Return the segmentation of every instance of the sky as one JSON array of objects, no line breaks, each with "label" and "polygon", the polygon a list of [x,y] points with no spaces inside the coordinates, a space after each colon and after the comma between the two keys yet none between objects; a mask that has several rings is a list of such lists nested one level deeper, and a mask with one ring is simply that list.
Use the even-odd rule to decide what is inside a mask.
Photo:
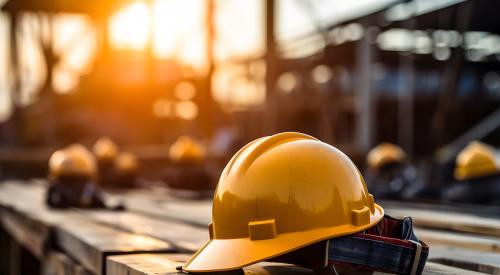
[{"label": "sky", "polygon": [[[114,48],[130,48],[141,50],[148,41],[148,33],[143,30],[151,29],[154,53],[159,58],[176,58],[195,67],[205,66],[204,51],[204,0],[154,0],[152,11],[138,0],[116,13],[109,21],[110,39]],[[227,60],[238,57],[259,56],[264,52],[264,0],[249,1],[245,0],[216,0],[216,27],[217,39],[215,50],[217,60]],[[363,14],[392,0],[359,0],[355,1],[339,0],[278,0],[276,31],[278,40],[285,42],[303,34],[313,32],[317,26],[328,25],[350,17]],[[86,17],[63,15],[58,17],[57,25],[56,49],[63,51],[76,33],[80,39],[75,47],[65,55],[62,63],[56,68],[54,82],[55,89],[62,92],[70,90],[78,83],[78,75],[91,70],[93,54],[96,50],[93,43],[93,34],[89,27],[91,23]],[[23,89],[23,101],[26,105],[33,97],[37,87],[43,79],[45,73],[40,67],[43,62],[31,36],[26,35],[22,38],[21,57],[21,66]],[[8,27],[6,15],[0,12],[0,121],[7,118],[11,109],[10,103],[9,76],[7,72],[9,50],[8,45]],[[35,20],[27,18],[23,27],[32,33]],[[0,0],[1,5],[6,0]],[[152,20],[152,26],[148,25]]]}]

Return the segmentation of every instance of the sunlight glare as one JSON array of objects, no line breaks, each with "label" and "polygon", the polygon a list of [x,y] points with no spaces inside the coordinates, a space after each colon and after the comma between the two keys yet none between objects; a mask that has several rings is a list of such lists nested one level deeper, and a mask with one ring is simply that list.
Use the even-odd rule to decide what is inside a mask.
[{"label": "sunlight glare", "polygon": [[205,43],[204,16],[204,2],[200,0],[184,0],[180,1],[164,0],[154,0],[153,5],[153,50],[156,56],[160,58],[176,58],[186,63],[195,65],[199,67],[203,65],[205,57],[204,47]]},{"label": "sunlight glare", "polygon": [[136,1],[118,12],[111,18],[110,25],[110,39],[113,46],[120,48],[143,49],[147,45],[149,37],[150,15],[148,5],[143,1]]}]

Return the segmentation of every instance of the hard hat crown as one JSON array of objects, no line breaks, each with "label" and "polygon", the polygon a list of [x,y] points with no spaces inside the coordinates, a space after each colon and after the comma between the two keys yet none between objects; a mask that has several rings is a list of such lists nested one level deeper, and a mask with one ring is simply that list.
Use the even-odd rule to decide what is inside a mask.
[{"label": "hard hat crown", "polygon": [[98,160],[111,160],[115,159],[118,153],[118,148],[116,144],[110,139],[106,137],[101,137],[101,138],[97,140],[93,147],[93,151],[95,155]]},{"label": "hard hat crown", "polygon": [[128,172],[134,172],[138,170],[139,168],[139,163],[137,157],[133,154],[129,152],[123,152],[118,155],[116,162],[116,166],[119,171]]},{"label": "hard hat crown", "polygon": [[204,145],[199,142],[188,136],[180,136],[176,141],[169,149],[169,157],[174,161],[200,161],[204,159],[206,155],[206,149]]},{"label": "hard hat crown", "polygon": [[456,165],[454,173],[456,178],[460,180],[464,180],[479,177],[490,175],[498,172],[499,170],[496,163],[496,152],[493,147],[481,142],[477,141],[473,141],[466,146],[458,155],[456,159]]},{"label": "hard hat crown", "polygon": [[382,143],[371,149],[367,156],[367,163],[370,168],[375,169],[379,169],[384,166],[391,163],[403,163],[406,158],[406,154],[403,149],[399,146],[391,143]]},{"label": "hard hat crown", "polygon": [[59,150],[53,153],[49,160],[49,173],[50,177],[57,179],[64,176],[86,176],[91,177],[95,175],[96,171],[96,166],[94,157],[92,155],[86,148],[79,144],[74,144],[62,150]]},{"label": "hard hat crown", "polygon": [[[237,268],[291,251],[318,241],[357,232],[372,226],[383,217],[383,209],[375,204],[373,198],[368,192],[361,174],[351,160],[339,150],[308,135],[297,133],[282,133],[253,141],[241,149],[229,162],[221,175],[213,202],[213,221],[210,227],[212,241],[185,265],[186,270],[191,271],[225,270]],[[231,250],[232,259],[219,261],[207,256],[219,249],[226,249],[226,254],[229,245],[236,247]]]}]

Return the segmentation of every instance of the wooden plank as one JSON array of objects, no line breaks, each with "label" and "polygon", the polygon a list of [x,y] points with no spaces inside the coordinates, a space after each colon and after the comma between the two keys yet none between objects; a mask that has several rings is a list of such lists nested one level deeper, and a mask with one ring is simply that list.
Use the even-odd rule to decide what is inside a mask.
[{"label": "wooden plank", "polygon": [[106,275],[119,275],[123,274],[134,275],[140,275],[153,274],[157,275],[168,274],[183,274],[175,269],[189,258],[189,255],[185,254],[135,254],[133,255],[127,255],[111,256],[107,258]]},{"label": "wooden plank", "polygon": [[161,195],[156,194],[154,195],[149,192],[140,191],[142,192],[130,192],[117,194],[107,193],[107,202],[114,204],[123,204],[127,210],[156,217],[178,220],[187,223],[205,228],[211,221],[211,216],[212,200],[184,200],[170,197],[167,192],[160,193]]},{"label": "wooden plank", "polygon": [[140,234],[150,236],[170,243],[178,252],[194,252],[204,245],[209,239],[208,229],[191,226],[174,220],[160,219],[156,219],[151,217],[125,211],[98,211],[82,210],[81,213],[96,222],[115,228],[132,233]]},{"label": "wooden plank", "polygon": [[470,269],[491,274],[500,274],[500,253],[494,252],[488,252],[458,248],[454,246],[433,245],[430,250],[429,261],[443,263],[461,268]]},{"label": "wooden plank", "polygon": [[428,262],[425,267],[424,270],[423,275],[454,275],[458,274],[465,275],[473,275],[486,274],[488,273],[477,272],[446,265],[440,264],[438,263]]},{"label": "wooden plank", "polygon": [[415,225],[422,227],[436,228],[456,231],[459,232],[465,232],[491,236],[500,237],[500,219],[480,217],[476,215],[450,212],[441,212],[426,210],[403,208],[405,209],[385,208],[386,213],[392,216],[397,217],[411,216],[414,221]]},{"label": "wooden plank", "polygon": [[437,203],[437,200],[434,203],[424,202],[402,201],[386,200],[376,200],[378,204],[388,209],[411,209],[444,212],[460,213],[467,214],[478,215],[482,217],[496,218],[500,218],[500,206],[478,205],[467,204],[447,203]]},{"label": "wooden plank", "polygon": [[0,222],[3,227],[12,237],[15,241],[27,249],[34,255],[39,258],[42,257],[44,251],[45,245],[48,241],[49,237],[49,228],[36,221],[28,219],[14,213],[12,210],[3,208],[4,209],[0,209]]},{"label": "wooden plank", "polygon": [[121,231],[105,226],[96,224],[80,218],[68,218],[64,224],[59,224],[55,229],[55,241],[62,250],[76,260],[83,266],[95,274],[104,274],[106,256],[114,254],[121,254],[145,252],[165,252],[172,251],[172,247],[166,242],[147,236],[132,234]]},{"label": "wooden plank", "polygon": [[[129,210],[138,213],[146,214],[151,216],[177,220],[205,228],[211,221],[211,213],[212,201],[207,199],[197,200],[189,200],[177,198],[171,195],[172,191],[167,188],[160,188],[157,187],[148,189],[136,189],[105,192],[106,205],[124,205]],[[33,201],[44,203],[44,195],[48,182],[44,180],[34,180],[27,183],[20,181],[10,181],[0,185],[0,205],[15,205],[16,208],[25,207],[21,199],[12,202],[12,195],[19,196],[28,197]],[[2,189],[6,192],[5,196],[6,202],[2,200]]]},{"label": "wooden plank", "polygon": [[43,203],[41,186],[25,186],[19,182],[12,181],[0,184],[0,221],[3,226],[16,241],[25,247],[32,253],[38,257],[41,257],[48,242],[50,233],[50,227],[60,219],[61,213],[49,211]]},{"label": "wooden plank", "polygon": [[[54,239],[52,243],[65,252],[95,274],[100,274],[104,271],[105,257],[110,254],[125,253],[172,251],[172,246],[165,242],[151,237],[129,233],[105,226],[97,224],[76,210],[54,210],[47,207],[44,202],[44,186],[31,184],[19,186],[11,184],[0,185],[2,212],[0,212],[2,217],[11,217],[3,213],[12,213],[13,218],[8,221],[26,220],[41,227],[52,235]],[[14,227],[21,228],[16,231],[23,232],[27,236],[31,236],[37,232],[30,231],[31,226],[25,226],[29,223],[17,222]],[[49,241],[45,239],[40,245],[39,250],[43,251],[44,247]],[[26,238],[21,233],[19,239]],[[8,208],[10,212],[2,211]]]},{"label": "wooden plank", "polygon": [[435,230],[431,229],[415,228],[415,233],[419,238],[427,243],[432,247],[434,245],[450,245],[456,247],[465,248],[483,251],[500,253],[500,238],[478,235],[466,233],[458,233],[449,231]]},{"label": "wooden plank", "polygon": [[43,260],[43,264],[42,275],[87,275],[92,274],[87,271],[81,266],[76,262],[63,253],[55,251],[49,251]]},{"label": "wooden plank", "polygon": [[[132,255],[124,255],[108,257],[106,275],[119,275],[123,274],[134,275],[152,275],[185,274],[176,270],[176,267],[181,266],[190,256],[183,254],[136,254]],[[264,262],[244,268],[244,273],[257,275],[300,274],[313,274],[312,270],[306,269],[301,267],[285,264]],[[423,274],[428,275],[445,275],[453,274],[476,275],[485,273],[476,272],[449,266],[437,263],[428,262],[426,266]],[[354,272],[347,272],[347,274],[359,274],[359,270]],[[376,272],[373,274],[381,275],[387,273]],[[342,274],[346,274],[344,271]]]}]

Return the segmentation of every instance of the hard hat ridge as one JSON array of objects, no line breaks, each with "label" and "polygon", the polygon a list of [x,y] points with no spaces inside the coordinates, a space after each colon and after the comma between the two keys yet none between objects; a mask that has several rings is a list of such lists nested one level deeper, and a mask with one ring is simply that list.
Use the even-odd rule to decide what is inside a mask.
[{"label": "hard hat ridge", "polygon": [[244,173],[248,168],[258,157],[262,155],[267,151],[281,144],[288,142],[299,140],[318,140],[311,136],[305,134],[294,132],[285,132],[280,134],[258,139],[250,143],[237,152],[227,165],[226,175],[230,173],[234,165],[239,164],[238,171]]}]

